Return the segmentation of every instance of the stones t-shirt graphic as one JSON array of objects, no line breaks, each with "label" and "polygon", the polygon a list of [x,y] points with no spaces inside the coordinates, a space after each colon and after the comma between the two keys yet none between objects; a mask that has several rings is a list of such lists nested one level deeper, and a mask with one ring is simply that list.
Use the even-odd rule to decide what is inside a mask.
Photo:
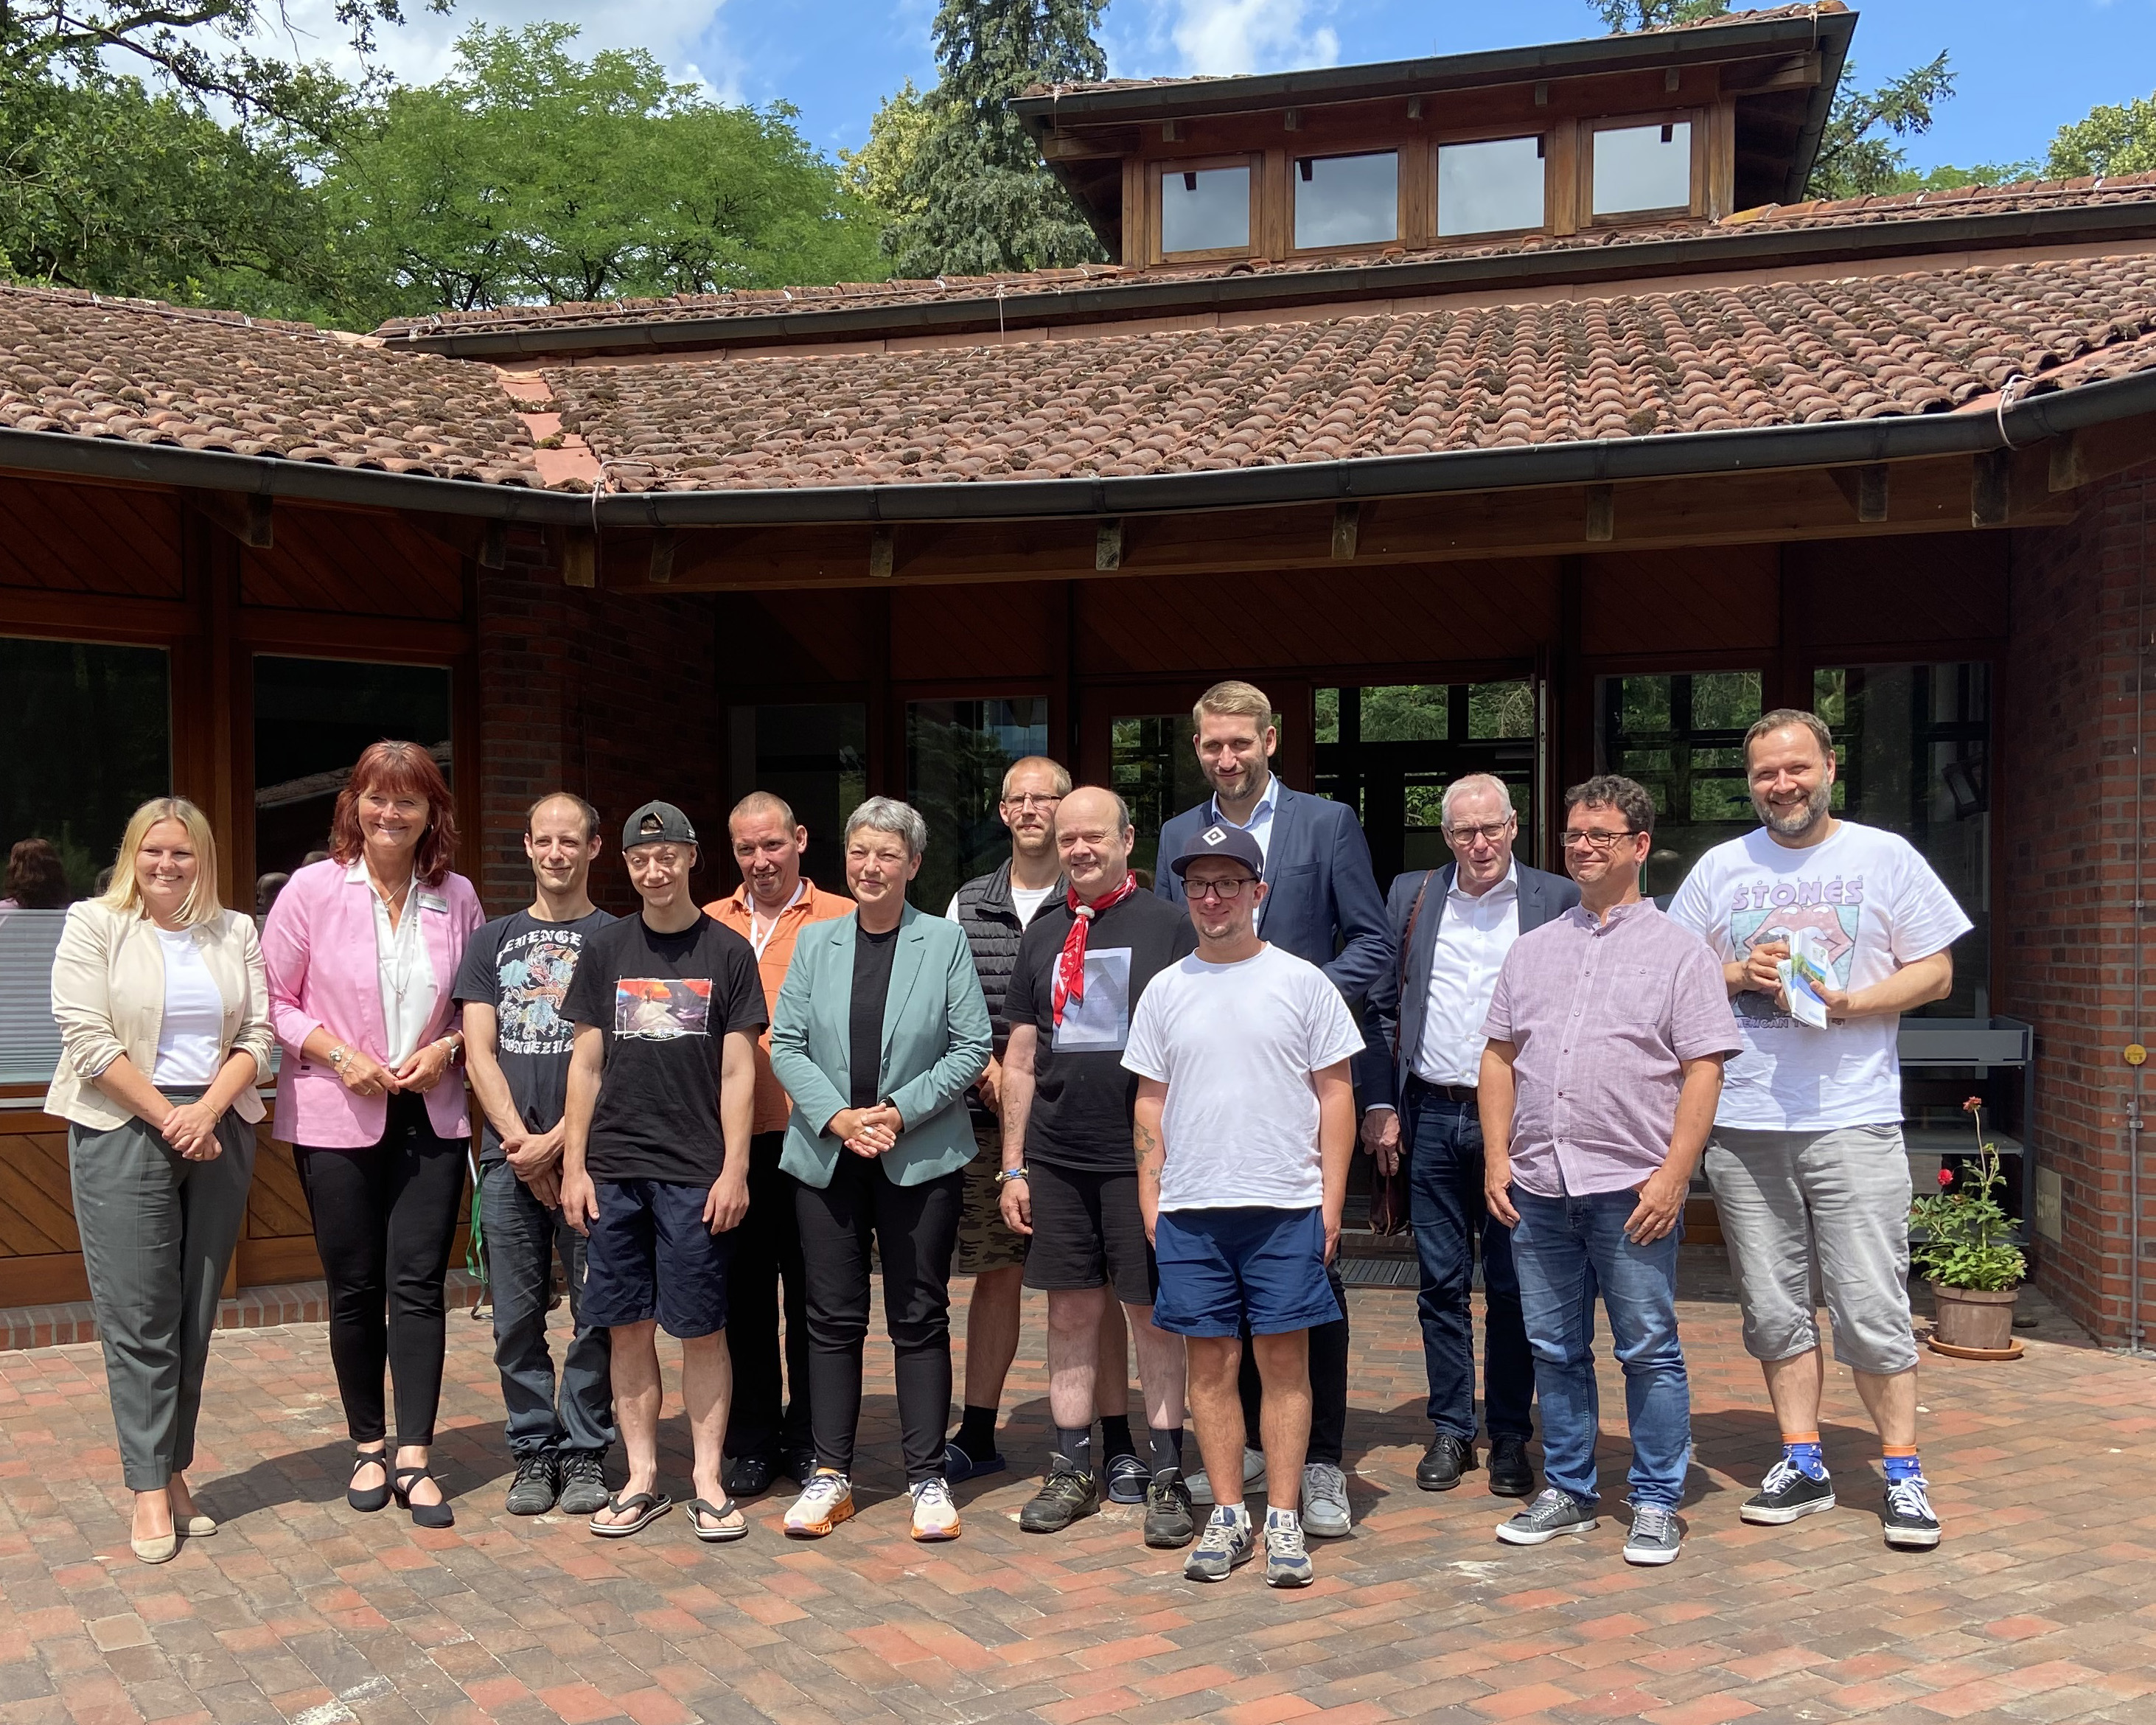
[{"label": "stones t-shirt graphic", "polygon": [[[522,910],[485,925],[469,942],[456,978],[454,996],[459,1001],[490,1005],[495,1014],[495,1056],[520,1119],[531,1131],[549,1131],[562,1119],[573,1028],[559,1012],[588,939],[616,919],[598,910],[574,921],[548,923]],[[482,1127],[482,1160],[499,1159],[503,1154],[499,1135],[490,1120]]]},{"label": "stones t-shirt graphic", "polygon": [[636,915],[602,931],[589,942],[562,1010],[572,1024],[598,1027],[606,1034],[605,1065],[587,1148],[587,1168],[595,1180],[647,1179],[709,1186],[721,1173],[725,1155],[718,1111],[724,1038],[733,1031],[755,1038],[767,1025],[765,1000],[752,948],[742,937],[705,915],[681,932],[658,933]]}]

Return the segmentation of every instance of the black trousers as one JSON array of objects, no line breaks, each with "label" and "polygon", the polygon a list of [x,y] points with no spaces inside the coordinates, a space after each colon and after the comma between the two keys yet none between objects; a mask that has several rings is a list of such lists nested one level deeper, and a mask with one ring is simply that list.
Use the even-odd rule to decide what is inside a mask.
[{"label": "black trousers", "polygon": [[[1309,1332],[1309,1368],[1312,1412],[1306,1461],[1342,1466],[1348,1393],[1349,1333],[1345,1292],[1337,1263],[1327,1266],[1327,1279],[1342,1315],[1337,1321],[1314,1327]],[[1260,1445],[1261,1382],[1246,1332],[1238,1385],[1245,1417],[1248,1444],[1255,1448]]]},{"label": "black trousers", "polygon": [[467,1146],[434,1133],[422,1096],[392,1096],[385,1136],[376,1145],[359,1149],[295,1147],[295,1163],[311,1212],[330,1298],[329,1345],[351,1438],[360,1445],[385,1438],[384,1368],[393,1380],[398,1445],[432,1444],[443,1377],[445,1336],[444,1282],[466,1176]]},{"label": "black trousers", "polygon": [[852,1473],[862,1391],[863,1354],[869,1319],[870,1240],[880,1255],[906,1472],[909,1484],[941,1476],[952,1389],[948,1281],[963,1204],[963,1169],[922,1184],[899,1187],[888,1178],[880,1160],[842,1153],[829,1186],[820,1189],[797,1182],[797,1214],[806,1271],[811,1414],[820,1465]]},{"label": "black trousers", "polygon": [[749,1219],[737,1232],[729,1272],[727,1337],[732,1363],[733,1389],[724,1446],[726,1455],[791,1456],[812,1448],[809,1347],[804,1266],[794,1190],[798,1183],[779,1168],[783,1133],[757,1134],[751,1139]]}]

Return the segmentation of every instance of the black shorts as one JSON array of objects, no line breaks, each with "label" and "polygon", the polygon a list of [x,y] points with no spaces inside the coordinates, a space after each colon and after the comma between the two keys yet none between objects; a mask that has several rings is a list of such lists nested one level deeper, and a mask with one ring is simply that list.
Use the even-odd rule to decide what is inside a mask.
[{"label": "black shorts", "polygon": [[1151,1307],[1158,1286],[1153,1251],[1146,1237],[1135,1169],[1111,1173],[1067,1168],[1029,1160],[1028,1178],[1033,1226],[1022,1282],[1025,1287],[1051,1292],[1094,1289],[1112,1284],[1118,1299],[1128,1306]]}]

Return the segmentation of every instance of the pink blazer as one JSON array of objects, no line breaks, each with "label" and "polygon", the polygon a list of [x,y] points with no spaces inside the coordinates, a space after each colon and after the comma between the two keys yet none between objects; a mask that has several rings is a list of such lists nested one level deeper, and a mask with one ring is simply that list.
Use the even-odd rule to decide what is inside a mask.
[{"label": "pink blazer", "polygon": [[[276,1095],[275,1136],[283,1142],[316,1147],[362,1148],[378,1143],[387,1129],[388,1097],[355,1096],[327,1063],[311,1061],[300,1053],[307,1036],[319,1026],[380,1060],[386,1056],[388,1034],[381,999],[372,890],[365,880],[352,881],[346,865],[330,859],[295,871],[277,899],[262,934],[272,1029],[284,1050]],[[438,993],[426,1037],[431,1040],[461,1019],[453,988],[466,944],[484,918],[475,892],[467,879],[452,872],[434,888],[418,888],[413,896]],[[470,1135],[465,1090],[460,1073],[448,1076],[425,1096],[433,1128],[441,1137],[460,1139]]]}]

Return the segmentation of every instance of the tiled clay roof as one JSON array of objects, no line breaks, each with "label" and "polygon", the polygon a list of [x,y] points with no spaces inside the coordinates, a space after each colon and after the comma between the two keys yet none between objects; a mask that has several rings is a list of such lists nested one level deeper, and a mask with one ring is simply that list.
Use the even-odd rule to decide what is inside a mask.
[{"label": "tiled clay roof", "polygon": [[1276,263],[1233,262],[1199,269],[1183,266],[1135,269],[1113,265],[944,278],[486,309],[389,321],[377,332],[384,336],[598,328],[965,301],[1009,300],[1076,289],[1202,280],[1230,275],[1306,276],[1316,284],[1327,275],[1388,265],[1593,250],[1620,254],[1627,249],[1680,239],[1702,242],[1767,232],[1800,233],[1855,226],[1921,225],[1946,218],[2156,203],[2156,172],[2095,180],[2020,182],[2009,186],[1759,207],[1713,223],[1681,223],[1594,230],[1570,236],[1532,235],[1488,243],[1409,249],[1397,244],[1364,252]]},{"label": "tiled clay roof", "polygon": [[2019,372],[2046,388],[2156,367],[2156,259],[2129,255],[1801,283],[1774,283],[1308,322],[875,353],[825,352],[547,370],[564,431],[579,435],[603,461],[609,489],[696,490],[1154,474],[1943,413],[1993,395]]},{"label": "tiled clay roof", "polygon": [[453,478],[537,485],[531,440],[489,367],[428,356],[388,352],[368,340],[326,334],[310,326],[55,290],[0,285],[0,426]]}]

